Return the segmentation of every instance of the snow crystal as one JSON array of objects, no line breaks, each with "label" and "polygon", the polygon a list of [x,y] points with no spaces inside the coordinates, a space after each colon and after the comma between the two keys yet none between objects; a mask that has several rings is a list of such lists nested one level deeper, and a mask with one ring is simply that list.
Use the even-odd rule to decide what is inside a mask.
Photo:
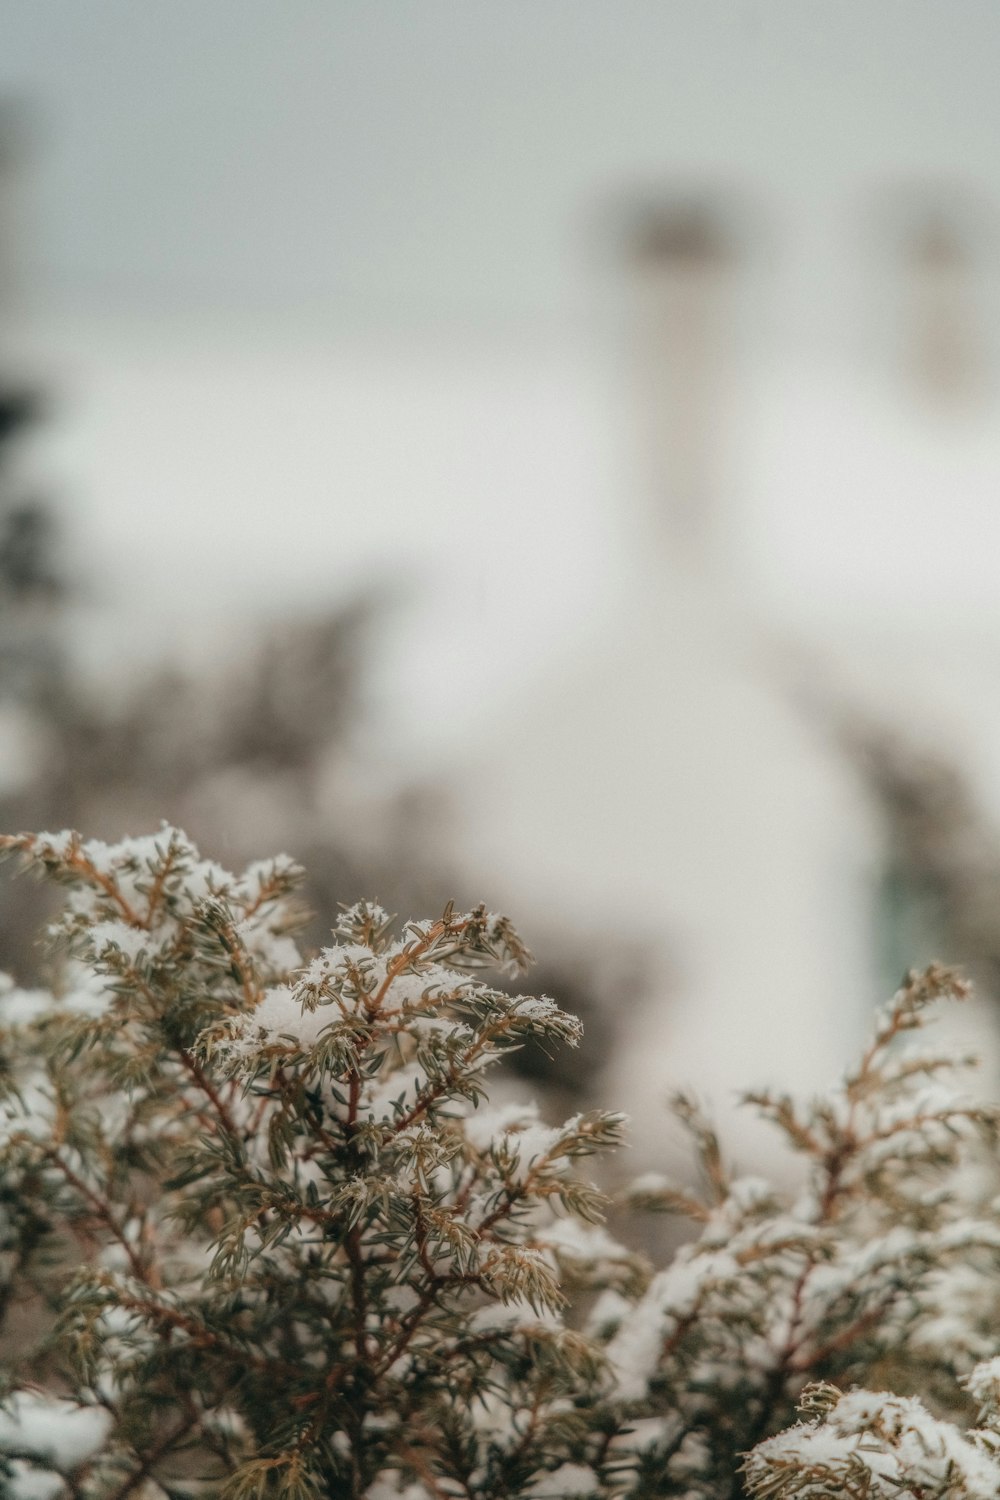
[{"label": "snow crystal", "polygon": [[406,1022],[406,1034],[417,1038],[437,1036],[446,1036],[463,1043],[470,1044],[474,1041],[474,1034],[470,1028],[463,1023],[457,1022],[446,1016],[415,1013],[408,1016]]},{"label": "snow crystal", "polygon": [[502,1139],[502,1145],[516,1156],[516,1163],[510,1173],[512,1181],[523,1181],[535,1164],[553,1150],[562,1138],[564,1133],[562,1129],[535,1123],[514,1132],[508,1132]]},{"label": "snow crystal", "polygon": [[112,997],[105,978],[79,963],[71,961],[66,966],[62,979],[68,983],[65,992],[57,995],[42,989],[25,990],[15,986],[8,976],[0,974],[0,1026],[17,1026],[30,1025],[52,1014],[68,1013],[96,1016],[105,1012]]},{"label": "snow crystal", "polygon": [[[150,864],[158,864],[163,860],[169,843],[169,834],[161,832],[160,834],[126,838],[113,845],[100,840],[89,840],[81,845],[81,851],[85,859],[98,873],[106,875],[121,872],[121,867],[127,864],[134,864],[145,874]],[[68,841],[62,852],[68,852]]]},{"label": "snow crystal", "polygon": [[233,874],[211,859],[199,859],[184,875],[184,891],[192,902],[203,901],[229,890],[235,885],[235,878]]},{"label": "snow crystal", "polygon": [[603,1329],[617,1328],[621,1323],[633,1310],[633,1303],[627,1299],[615,1288],[609,1287],[600,1292],[591,1311],[588,1321],[588,1327],[592,1330],[598,1332]]},{"label": "snow crystal", "polygon": [[257,918],[241,920],[235,924],[235,935],[250,954],[268,964],[275,972],[284,973],[300,969],[302,958],[295,940],[287,935],[274,933]]},{"label": "snow crystal", "polygon": [[412,971],[404,971],[393,978],[388,993],[388,997],[393,1007],[405,1009],[419,1004],[432,997],[440,1001],[459,995],[468,996],[483,988],[466,975],[440,964],[420,965]]},{"label": "snow crystal", "polygon": [[8,989],[0,998],[0,1024],[9,1026],[29,1025],[52,1011],[54,1002],[51,993],[42,989],[31,990]]},{"label": "snow crystal", "polygon": [[519,1017],[541,1021],[545,1021],[555,1017],[561,1017],[562,1013],[555,1001],[545,996],[539,997],[518,997],[511,1008]]},{"label": "snow crystal", "polygon": [[980,1363],[973,1369],[966,1382],[966,1386],[974,1400],[982,1404],[995,1408],[1000,1398],[1000,1355]]},{"label": "snow crystal", "polygon": [[473,1333],[504,1332],[527,1328],[550,1327],[559,1327],[559,1320],[556,1314],[546,1309],[537,1312],[527,1303],[517,1298],[505,1304],[490,1303],[479,1309],[470,1318],[470,1328]]},{"label": "snow crystal", "polygon": [[38,851],[59,859],[65,858],[69,852],[75,836],[72,830],[64,829],[58,833],[40,832],[35,837],[35,847]]},{"label": "snow crystal", "polygon": [[431,1500],[430,1493],[423,1484],[418,1482],[403,1484],[400,1476],[392,1471],[384,1471],[365,1491],[364,1500]]},{"label": "snow crystal", "polygon": [[339,1011],[331,1003],[313,1008],[305,1008],[289,985],[280,985],[268,989],[256,1009],[242,1019],[242,1030],[233,1036],[232,1051],[246,1053],[253,1050],[253,1042],[259,1047],[277,1043],[289,1036],[303,1049],[316,1043],[324,1029],[338,1019]]},{"label": "snow crystal", "polygon": [[416,1305],[418,1299],[417,1293],[412,1286],[404,1282],[396,1282],[386,1286],[383,1295],[383,1299],[386,1307],[396,1313],[407,1313]]},{"label": "snow crystal", "polygon": [[476,1150],[487,1151],[495,1141],[512,1130],[521,1129],[538,1123],[538,1107],[536,1103],[524,1101],[509,1101],[501,1104],[481,1106],[468,1116],[465,1122],[465,1136]]},{"label": "snow crystal", "polygon": [[1000,1463],[971,1437],[944,1421],[934,1418],[917,1399],[855,1390],[841,1397],[822,1423],[800,1424],[758,1446],[751,1459],[751,1467],[773,1463],[829,1470],[840,1479],[849,1466],[863,1464],[880,1483],[870,1491],[874,1497],[894,1498],[913,1487],[914,1479],[939,1494],[947,1483],[949,1493],[961,1493],[968,1500],[994,1500],[1000,1489]]},{"label": "snow crystal", "polygon": [[[405,951],[402,943],[392,944],[377,954],[362,944],[346,943],[324,949],[303,971],[298,982],[304,994],[314,990],[323,993],[333,989],[347,998],[355,998],[359,988],[366,997],[378,993],[389,978],[389,970]],[[441,994],[444,998],[460,991],[465,995],[477,987],[468,977],[442,964],[415,961],[413,968],[404,968],[392,976],[386,993],[387,1013],[420,1004],[430,994]]]},{"label": "snow crystal", "polygon": [[951,1251],[968,1249],[983,1245],[1000,1250],[1000,1231],[994,1222],[970,1219],[961,1219],[943,1228],[935,1237],[935,1243],[943,1250]]},{"label": "snow crystal", "polygon": [[376,902],[361,900],[344,909],[337,921],[336,927],[338,931],[350,932],[360,924],[369,924],[376,929],[384,927],[390,919],[388,913]]},{"label": "snow crystal", "polygon": [[386,955],[375,955],[365,945],[352,943],[325,948],[314,957],[301,972],[296,981],[296,988],[300,998],[333,992],[354,994],[359,989],[366,995],[373,993],[385,977]]},{"label": "snow crystal", "polygon": [[133,965],[141,952],[150,946],[150,934],[146,929],[132,925],[120,920],[105,920],[91,925],[89,936],[98,955],[108,946],[119,949]]},{"label": "snow crystal", "polygon": [[730,1183],[727,1196],[729,1203],[742,1213],[752,1213],[773,1204],[775,1193],[773,1185],[763,1178],[755,1175],[745,1175],[735,1179]]},{"label": "snow crystal", "polygon": [[527,1494],[534,1500],[569,1500],[573,1497],[587,1496],[595,1493],[600,1487],[596,1474],[590,1466],[571,1463],[564,1463],[557,1469],[543,1475],[533,1483]]},{"label": "snow crystal", "polygon": [[426,1073],[419,1065],[415,1064],[408,1068],[397,1068],[367,1084],[362,1094],[361,1110],[371,1120],[390,1120],[394,1119],[394,1105],[397,1100],[415,1102],[416,1095],[428,1082]]},{"label": "snow crystal", "polygon": [[[513,1181],[523,1181],[535,1164],[549,1153],[572,1131],[580,1117],[575,1117],[559,1127],[550,1127],[540,1121],[536,1102],[510,1101],[500,1105],[478,1107],[465,1121],[466,1137],[476,1150],[485,1151],[492,1149],[505,1152],[512,1158],[510,1174]],[[558,1158],[552,1166],[560,1168],[569,1164]]]},{"label": "snow crystal", "polygon": [[104,977],[81,965],[71,964],[68,969],[70,983],[65,993],[56,998],[52,1003],[52,1010],[94,1017],[104,1014],[113,999],[113,994]]},{"label": "snow crystal", "polygon": [[293,877],[301,874],[301,865],[292,857],[284,852],[266,859],[255,860],[246,867],[240,882],[241,887],[252,890],[255,898],[265,884],[270,884],[274,877],[284,878]]},{"label": "snow crystal", "polygon": [[731,1255],[723,1251],[688,1255],[681,1251],[671,1265],[654,1276],[644,1296],[632,1308],[609,1343],[607,1352],[620,1394],[625,1400],[641,1399],[658,1364],[663,1343],[669,1331],[695,1312],[705,1286],[727,1282],[739,1271]]},{"label": "snow crystal", "polygon": [[634,1178],[629,1185],[629,1193],[638,1196],[651,1195],[663,1192],[673,1191],[676,1187],[676,1183],[660,1172],[654,1171],[647,1171]]},{"label": "snow crystal", "polygon": [[13,1133],[38,1139],[44,1139],[49,1135],[57,1108],[46,1086],[46,1081],[43,1074],[39,1073],[33,1077],[19,1081],[18,1100],[7,1099],[0,1103],[0,1143],[6,1142]]},{"label": "snow crystal", "polygon": [[587,1263],[627,1260],[628,1253],[603,1227],[585,1224],[576,1218],[563,1218],[555,1221],[538,1234],[538,1239],[568,1258]]},{"label": "snow crystal", "polygon": [[113,1420],[104,1408],[83,1406],[30,1391],[20,1390],[11,1394],[0,1413],[0,1451],[14,1451],[35,1456],[42,1461],[70,1470],[92,1456],[106,1440]]},{"label": "snow crystal", "polygon": [[22,1460],[14,1460],[11,1465],[11,1477],[10,1488],[4,1492],[12,1500],[58,1500],[65,1495],[65,1486],[63,1481],[58,1475],[51,1472],[33,1468]]}]

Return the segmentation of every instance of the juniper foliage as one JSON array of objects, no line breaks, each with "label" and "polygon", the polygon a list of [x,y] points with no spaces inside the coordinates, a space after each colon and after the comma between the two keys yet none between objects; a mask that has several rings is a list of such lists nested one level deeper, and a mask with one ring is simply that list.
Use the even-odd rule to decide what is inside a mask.
[{"label": "juniper foliage", "polygon": [[363,902],[340,915],[331,946],[305,958],[296,944],[298,871],[286,859],[259,862],[237,878],[202,858],[182,834],[169,830],[109,847],[68,833],[5,839],[30,867],[67,888],[52,991],[6,989],[0,998],[0,1256],[4,1397],[0,1415],[0,1494],[12,1500],[266,1500],[614,1500],[796,1496],[981,1500],[1000,1492],[996,1316],[1000,1231],[990,1150],[996,1117],[960,1097],[940,1056],[911,1045],[939,1000],[961,997],[962,985],[942,969],[912,978],[886,1010],[859,1065],[831,1095],[803,1106],[776,1094],[751,1100],[805,1161],[799,1188],[730,1175],[711,1129],[688,1099],[676,1101],[702,1162],[703,1191],[646,1175],[625,1195],[632,1206],[686,1215],[693,1237],[658,1271],[619,1244],[601,1223],[605,1202],[578,1164],[621,1141],[623,1117],[593,1112],[551,1127],[520,1102],[488,1102],[490,1066],[524,1041],[574,1045],[580,1025],[551,1001],[501,988],[494,972],[523,970],[529,955],[508,921],[481,909],[393,929],[381,908]]}]

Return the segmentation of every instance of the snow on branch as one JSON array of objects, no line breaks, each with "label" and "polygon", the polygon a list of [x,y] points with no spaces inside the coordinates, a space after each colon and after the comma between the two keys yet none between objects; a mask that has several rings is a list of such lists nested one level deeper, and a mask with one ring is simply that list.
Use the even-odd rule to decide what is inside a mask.
[{"label": "snow on branch", "polygon": [[0,985],[0,1494],[15,1500],[266,1500],[604,1500],[858,1497],[862,1500],[983,1500],[1000,1492],[1000,1190],[995,1167],[996,1112],[965,1097],[962,1066],[923,1044],[925,1024],[941,1004],[962,1000],[964,984],[940,967],[912,977],[881,1015],[859,1064],[825,1096],[805,1102],[772,1092],[748,1098],[804,1163],[799,1186],[740,1175],[690,1096],[673,1105],[691,1140],[698,1181],[645,1174],[615,1207],[681,1216],[687,1237],[661,1266],[625,1246],[603,1221],[608,1203],[583,1168],[623,1140],[624,1116],[600,1110],[549,1123],[531,1103],[489,1100],[496,1063],[528,1039],[573,1047],[580,1025],[548,997],[511,993],[495,975],[522,971],[531,957],[509,921],[481,907],[395,928],[377,902],[359,902],[336,918],[330,947],[300,952],[299,870],[280,857],[235,875],[204,859],[182,833],[169,829],[110,847],[68,832],[4,838],[2,848],[66,890],[65,910],[49,934],[55,957],[51,992]]}]

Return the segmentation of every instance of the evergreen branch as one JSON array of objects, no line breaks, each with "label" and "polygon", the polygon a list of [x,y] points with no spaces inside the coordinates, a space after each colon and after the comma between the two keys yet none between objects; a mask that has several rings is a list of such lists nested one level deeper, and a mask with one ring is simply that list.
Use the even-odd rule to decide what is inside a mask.
[{"label": "evergreen branch", "polygon": [[[805,1188],[732,1176],[712,1127],[689,1097],[678,1099],[706,1188],[698,1195],[647,1173],[626,1201],[687,1212],[693,1237],[655,1269],[607,1234],[598,1188],[575,1175],[577,1160],[618,1142],[620,1119],[593,1113],[553,1127],[520,1103],[489,1111],[483,1065],[522,1039],[577,1041],[578,1025],[551,1001],[489,988],[474,971],[527,956],[508,923],[482,910],[409,927],[399,944],[382,909],[363,902],[344,913],[336,942],[301,967],[289,943],[291,875],[255,869],[239,879],[203,861],[180,833],[108,847],[65,833],[0,841],[75,891],[61,929],[90,989],[79,1013],[69,1001],[0,1001],[5,1078],[0,1231],[0,1305],[39,1322],[39,1335],[6,1361],[11,1393],[0,1419],[1,1461],[41,1466],[75,1500],[131,1500],[154,1488],[178,1499],[195,1485],[207,1500],[649,1500],[735,1500],[744,1482],[759,1500],[855,1496],[868,1500],[978,1500],[1000,1493],[1000,1357],[979,1367],[968,1387],[981,1427],[968,1432],[955,1373],[992,1348],[1000,1305],[1000,1181],[984,1152],[996,1114],[950,1094],[942,1059],[906,1050],[933,1004],[963,992],[945,969],[911,977],[880,1019],[858,1066],[831,1095],[803,1104],[765,1092],[751,1101],[806,1160]],[[801,1424],[792,1427],[794,1395],[807,1377],[891,1378],[903,1371],[956,1420],[933,1417],[913,1399],[808,1386]],[[26,1440],[47,1414],[54,1428],[81,1422],[83,1461],[41,1460]]]}]

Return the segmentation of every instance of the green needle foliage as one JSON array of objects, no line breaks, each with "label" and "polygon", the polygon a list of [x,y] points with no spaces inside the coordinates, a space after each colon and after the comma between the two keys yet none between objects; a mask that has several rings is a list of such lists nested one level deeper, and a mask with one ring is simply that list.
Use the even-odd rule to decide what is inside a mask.
[{"label": "green needle foliage", "polygon": [[986,1500],[1000,1492],[997,1333],[1000,1227],[991,1149],[995,1114],[958,1096],[941,1057],[909,1045],[939,1000],[962,996],[959,981],[941,969],[913,977],[886,1010],[859,1065],[831,1095],[804,1106],[771,1094],[751,1100],[804,1160],[796,1187],[731,1176],[710,1128],[689,1100],[676,1102],[702,1162],[703,1192],[647,1175],[626,1195],[634,1206],[687,1216],[692,1236],[662,1270],[620,1246],[602,1226],[603,1198],[577,1164],[621,1141],[623,1117],[595,1112],[550,1127],[529,1106],[487,1100],[490,1066],[524,1041],[575,1045],[580,1025],[550,1001],[495,986],[489,972],[522,970],[529,956],[507,920],[480,909],[394,930],[380,907],[362,902],[339,917],[331,946],[305,957],[296,945],[298,870],[281,858],[234,876],[202,858],[182,834],[167,830],[111,847],[68,834],[9,837],[3,847],[67,890],[52,990],[0,993],[0,1370],[0,1496],[15,1500],[615,1500],[854,1496],[877,1500]]}]

